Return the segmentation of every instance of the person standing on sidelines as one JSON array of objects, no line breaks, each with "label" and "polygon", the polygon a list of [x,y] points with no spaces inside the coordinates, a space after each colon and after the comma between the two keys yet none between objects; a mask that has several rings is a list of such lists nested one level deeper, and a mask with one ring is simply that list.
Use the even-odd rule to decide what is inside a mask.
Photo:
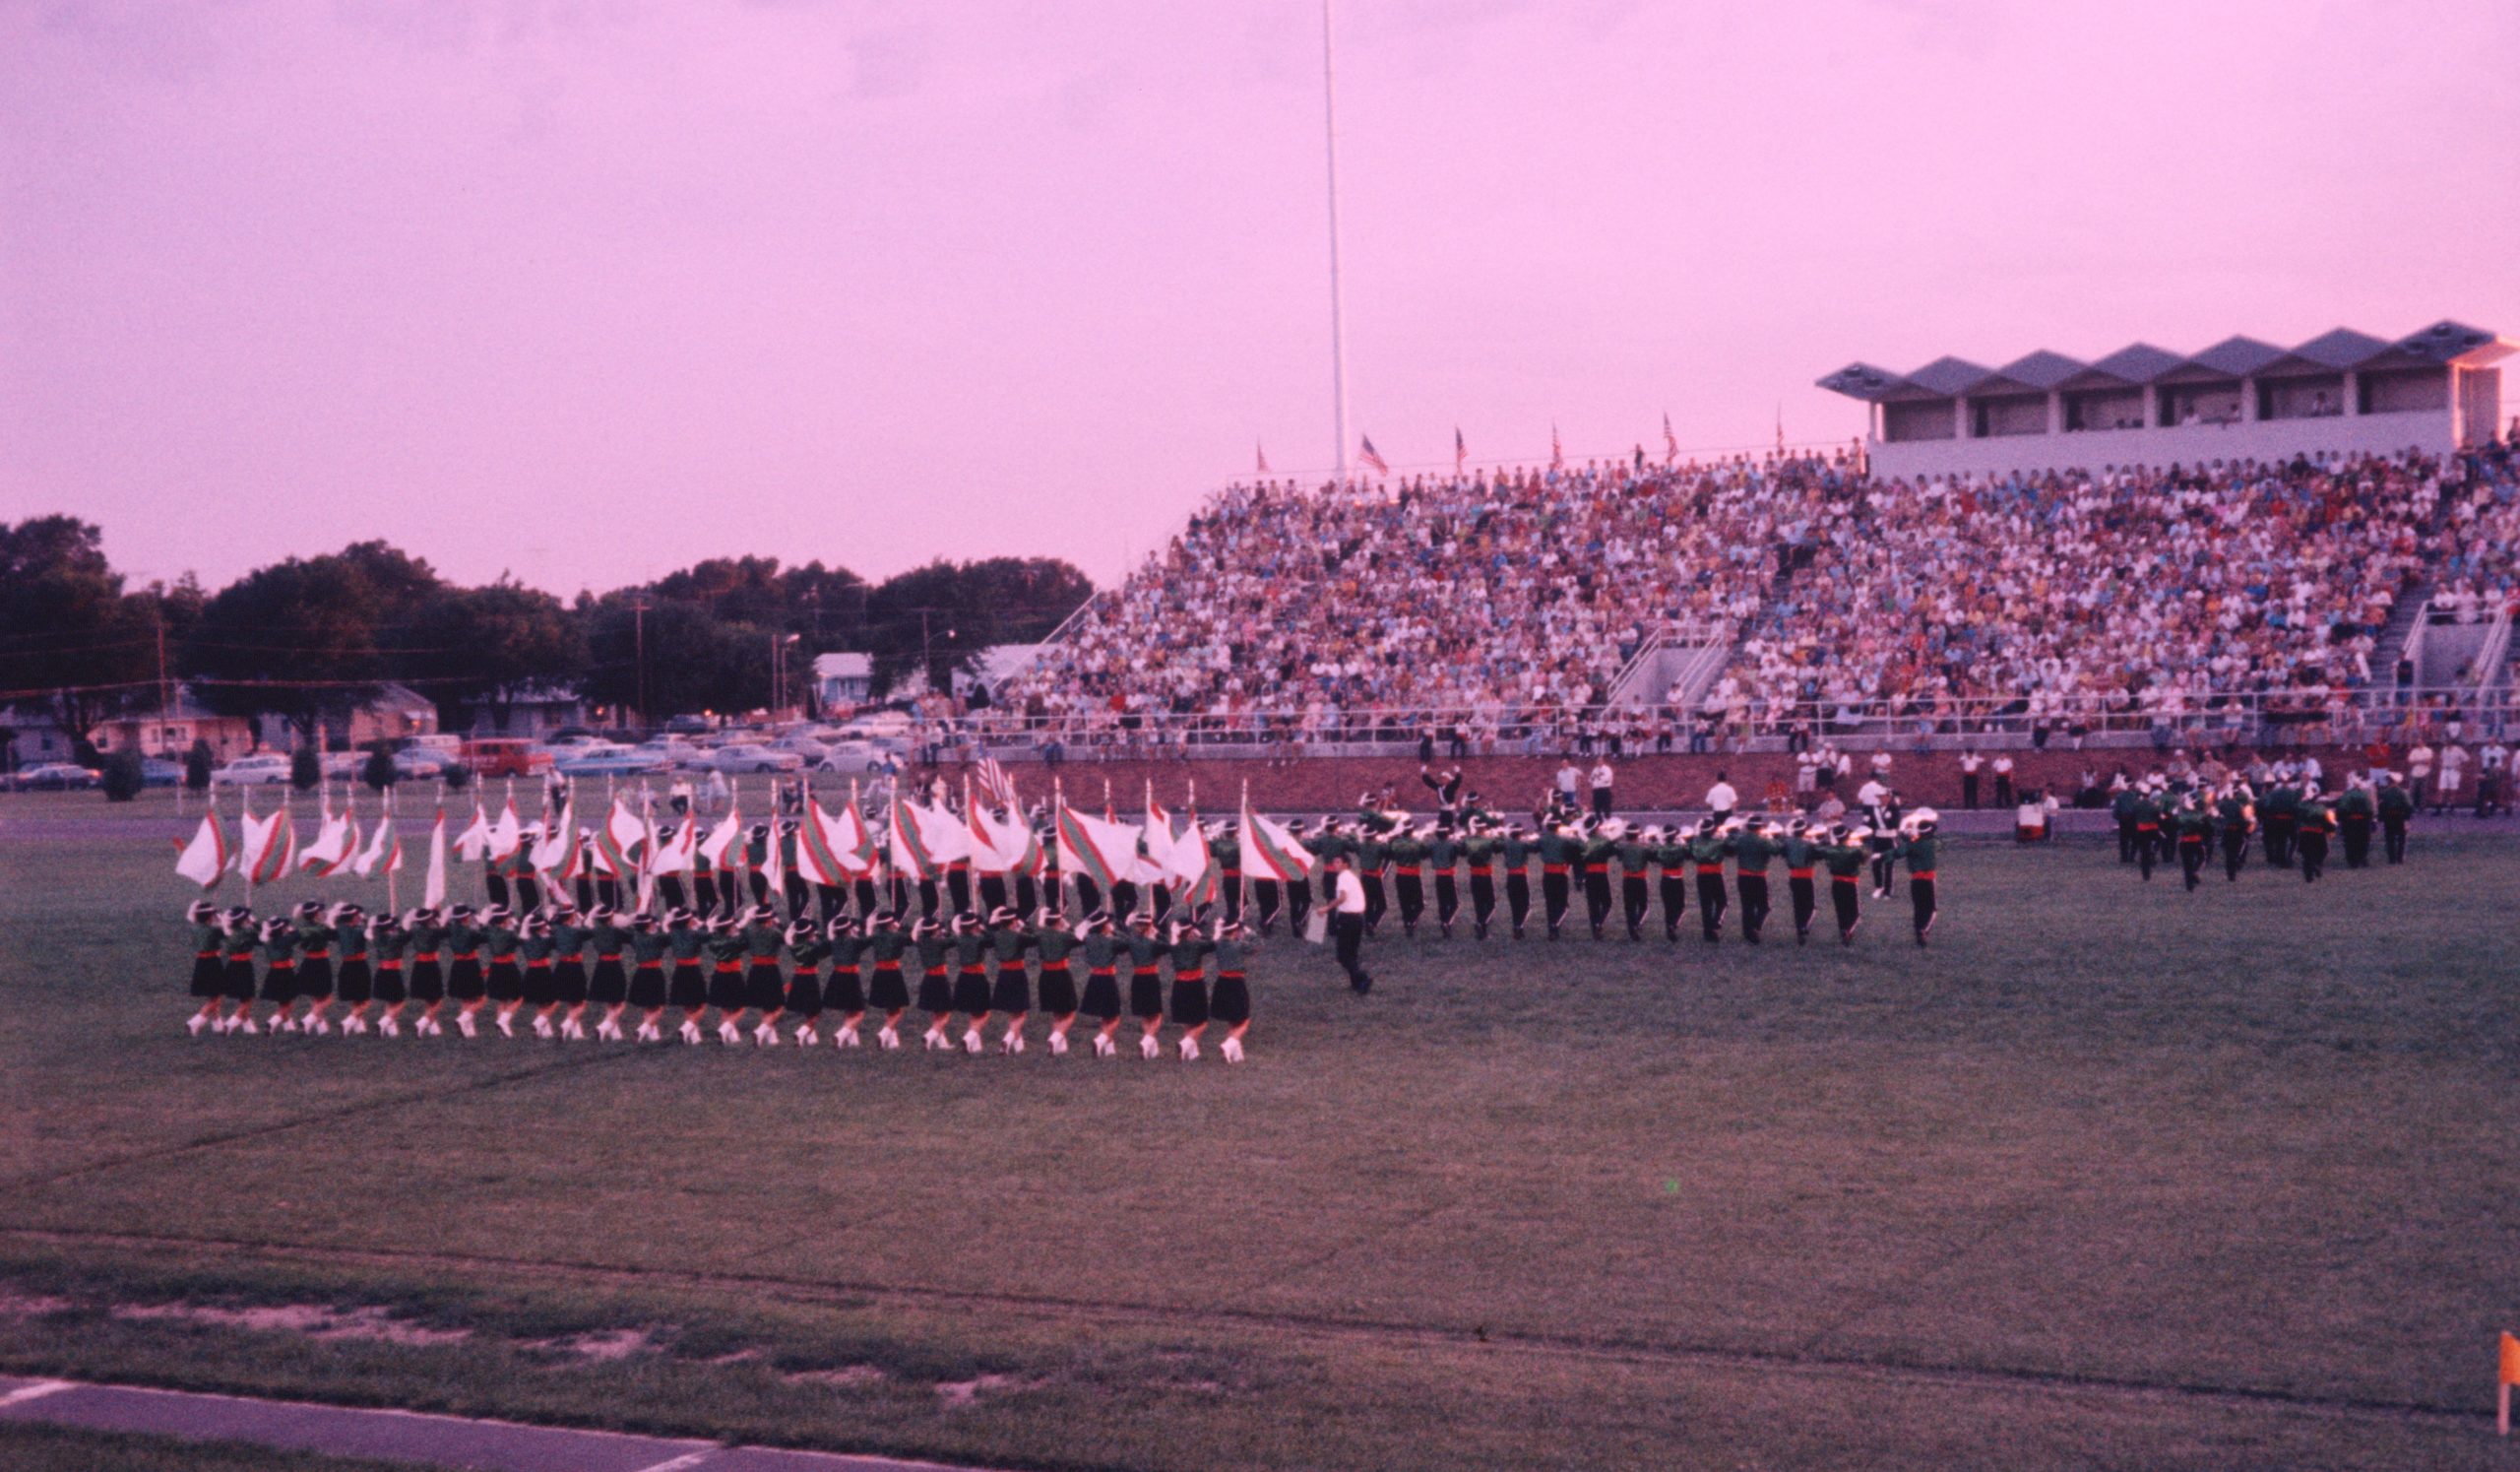
[{"label": "person standing on sidelines", "polygon": [[1609,819],[1614,811],[1614,772],[1606,756],[1592,768],[1588,778],[1593,818],[1598,822]]},{"label": "person standing on sidelines", "polygon": [[2416,800],[2406,785],[2384,775],[2375,800],[2382,832],[2385,863],[2391,865],[2402,864],[2406,857],[2408,828],[2416,809]]},{"label": "person standing on sidelines", "polygon": [[1915,943],[1924,948],[1937,915],[1938,816],[1931,807],[1920,807],[1909,819],[1897,845],[1909,872]]},{"label": "person standing on sidelines", "polygon": [[1962,779],[1963,804],[1966,809],[1975,810],[1980,806],[1981,774],[1985,760],[1972,747],[1966,747],[1958,760]]},{"label": "person standing on sidelines", "polygon": [[1334,855],[1330,861],[1333,888],[1330,922],[1339,963],[1347,974],[1353,990],[1360,996],[1369,992],[1373,984],[1370,973],[1362,966],[1361,953],[1366,903],[1363,885],[1345,853]]}]

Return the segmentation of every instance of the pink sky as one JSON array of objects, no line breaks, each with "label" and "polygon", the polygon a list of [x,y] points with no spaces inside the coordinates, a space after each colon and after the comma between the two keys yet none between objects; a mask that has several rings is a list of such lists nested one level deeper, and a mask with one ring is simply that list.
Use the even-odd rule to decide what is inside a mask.
[{"label": "pink sky", "polygon": [[[1331,463],[1318,9],[1306,0],[1066,4],[356,0],[219,4],[0,0],[0,519],[64,509],[102,523],[114,558],[147,576],[196,570],[214,586],[262,561],[382,536],[472,581],[508,571],[562,593],[637,580],[715,552],[825,559],[878,577],[940,555],[1060,554],[1107,582],[1264,445],[1282,472]],[[1947,351],[1996,364],[2037,347],[2093,356],[2139,338],[2187,352],[2236,331],[2288,344],[2340,324],[2392,336],[2446,315],[2520,336],[2520,5],[2507,0],[2030,3],[1948,0],[1677,6],[1599,0],[1342,0],[1340,103],[1353,421],[1395,463],[1449,463],[1457,423],[1477,460],[1544,458],[1553,420],[1577,457],[1655,445],[1667,410],[1687,447],[1765,443],[1852,436],[1861,412],[1810,383],[1856,357],[1904,370]]]}]

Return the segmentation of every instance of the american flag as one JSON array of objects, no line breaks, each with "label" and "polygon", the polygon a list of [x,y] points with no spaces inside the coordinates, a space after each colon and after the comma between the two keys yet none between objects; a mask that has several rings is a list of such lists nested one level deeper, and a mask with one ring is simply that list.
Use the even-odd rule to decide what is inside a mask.
[{"label": "american flag", "polygon": [[1020,810],[1015,788],[1011,778],[1002,765],[994,756],[984,755],[977,765],[976,778],[979,789],[992,805],[1005,807],[1011,811]]},{"label": "american flag", "polygon": [[1368,435],[1362,437],[1359,458],[1362,464],[1369,467],[1378,474],[1388,474],[1389,468],[1384,459],[1375,448]]},{"label": "american flag", "polygon": [[1550,469],[1555,470],[1562,470],[1564,466],[1562,447],[1557,426],[1552,422]]},{"label": "american flag", "polygon": [[1255,442],[1255,454],[1257,466],[1257,474],[1265,476],[1270,474],[1270,468],[1265,455],[1265,448]]},{"label": "american flag", "polygon": [[1467,453],[1466,442],[1461,430],[1456,426],[1456,475],[1463,473],[1466,468]]},{"label": "american flag", "polygon": [[1666,453],[1667,463],[1675,462],[1678,448],[1668,412],[1663,415],[1663,433],[1666,444]]}]

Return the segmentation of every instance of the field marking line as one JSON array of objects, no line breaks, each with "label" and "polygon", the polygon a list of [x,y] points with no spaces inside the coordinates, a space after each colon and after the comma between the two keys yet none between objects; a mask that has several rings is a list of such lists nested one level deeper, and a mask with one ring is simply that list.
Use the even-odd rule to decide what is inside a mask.
[{"label": "field marking line", "polygon": [[717,1456],[721,1448],[715,1446],[683,1454],[637,1470],[637,1472],[683,1472]]},{"label": "field marking line", "polygon": [[985,1291],[794,1279],[763,1274],[715,1273],[470,1255],[0,1226],[0,1237],[69,1246],[104,1244],[155,1248],[205,1248],[246,1256],[408,1268],[416,1264],[530,1277],[558,1275],[630,1287],[664,1285],[733,1296],[772,1288],[795,1301],[840,1305],[868,1299],[934,1307],[993,1308],[1062,1319],[1187,1325],[1208,1330],[1265,1328],[1325,1337],[1666,1367],[1676,1366],[2000,1390],[2016,1394],[2086,1393],[2135,1399],[2208,1401],[2234,1409],[2269,1409],[2351,1418],[2417,1419],[2466,1425],[2488,1415],[2480,1407],[2307,1392],[2258,1386],[2142,1380],[2038,1370],[1861,1358],[1788,1346],[1766,1350],[1640,1341],[1540,1331],[1488,1330],[1486,1336],[1446,1326],[1279,1311],[1102,1302]]},{"label": "field marking line", "polygon": [[0,1395],[0,1408],[7,1408],[74,1388],[76,1382],[59,1379],[50,1379],[37,1381]]},{"label": "field marking line", "polygon": [[191,1152],[270,1136],[312,1125],[330,1123],[373,1112],[457,1098],[470,1093],[486,1092],[509,1084],[640,1056],[635,1051],[603,1051],[561,1058],[542,1066],[523,1068],[439,1089],[421,1090],[367,1100],[301,1117],[208,1135],[44,1173],[0,1181],[0,1186],[31,1190],[130,1166],[166,1160]]}]

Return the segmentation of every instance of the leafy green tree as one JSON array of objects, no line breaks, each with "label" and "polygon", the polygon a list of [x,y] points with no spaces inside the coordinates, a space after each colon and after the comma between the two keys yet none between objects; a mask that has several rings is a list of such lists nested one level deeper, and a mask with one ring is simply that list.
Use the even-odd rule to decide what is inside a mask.
[{"label": "leafy green tree", "polygon": [[875,659],[876,685],[888,689],[916,678],[924,663],[927,678],[937,689],[947,688],[953,672],[970,669],[979,652],[994,645],[1039,642],[1092,594],[1092,582],[1071,564],[1058,559],[996,558],[961,564],[939,560],[889,579],[872,594],[866,637]]},{"label": "leafy green tree", "polygon": [[360,780],[375,792],[382,793],[393,787],[400,777],[387,742],[378,741],[371,743],[359,771]]},{"label": "leafy green tree", "polygon": [[101,774],[101,788],[108,801],[121,802],[133,801],[145,787],[141,753],[136,747],[127,745],[116,750],[106,758]]},{"label": "leafy green tree", "polygon": [[207,742],[197,738],[187,750],[184,757],[184,785],[189,791],[200,793],[208,791],[211,785],[215,764],[214,752]]},{"label": "leafy green tree", "polygon": [[504,579],[473,589],[443,588],[421,600],[408,624],[386,643],[386,654],[401,677],[418,684],[439,705],[441,724],[450,730],[469,727],[473,706],[487,707],[497,730],[506,730],[514,703],[537,686],[573,686],[587,672],[588,648],[584,624],[552,595]]},{"label": "leafy green tree", "polygon": [[208,600],[184,644],[182,666],[204,704],[226,715],[277,716],[297,731],[300,745],[319,745],[322,727],[374,697],[392,670],[384,647],[398,639],[421,605],[443,586],[426,563],[372,541],[310,559],[292,558],[252,571]]},{"label": "leafy green tree", "polygon": [[68,516],[50,515],[0,526],[0,689],[43,692],[20,697],[14,704],[46,715],[71,738],[78,760],[94,760],[95,728],[155,693],[156,622],[151,602],[125,593],[123,577],[109,566],[97,526]]},{"label": "leafy green tree", "polygon": [[591,660],[583,693],[596,703],[639,711],[654,723],[684,713],[743,711],[767,703],[771,632],[753,625],[726,623],[696,603],[646,599],[637,591],[627,590],[581,603]]},{"label": "leafy green tree", "polygon": [[297,790],[302,792],[314,790],[322,780],[321,762],[314,747],[301,745],[292,752],[290,762],[290,784]]}]

